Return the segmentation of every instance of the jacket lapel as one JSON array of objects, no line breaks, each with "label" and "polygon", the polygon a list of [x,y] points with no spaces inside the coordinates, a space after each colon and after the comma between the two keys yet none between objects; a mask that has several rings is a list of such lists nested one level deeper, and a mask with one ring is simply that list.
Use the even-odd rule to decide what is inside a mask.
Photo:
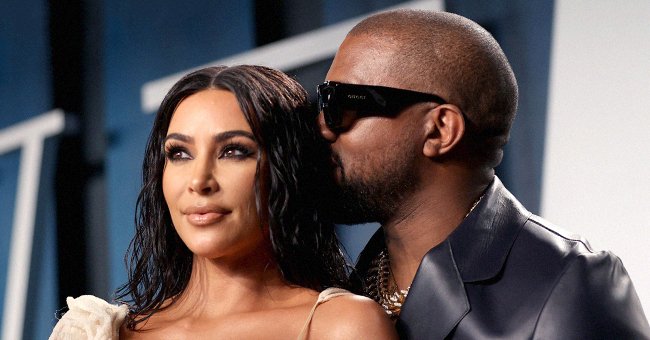
[{"label": "jacket lapel", "polygon": [[[522,226],[531,214],[507,190],[496,176],[493,183],[488,187],[484,196],[476,207],[450,236],[447,240],[430,250],[424,257],[419,267],[396,324],[397,329],[402,339],[443,339],[449,335],[470,310],[464,283],[488,280],[499,273]],[[357,270],[361,277],[365,276],[370,262],[384,246],[383,232],[380,228],[372,238],[362,253],[357,264]]]},{"label": "jacket lapel", "polygon": [[530,214],[504,187],[497,177],[487,189],[483,198],[476,207],[450,236],[446,241],[431,249],[424,257],[419,267],[396,325],[402,339],[443,339],[449,335],[470,310],[469,302],[466,294],[465,283],[491,279],[499,273],[503,266],[512,245],[523,225]]},{"label": "jacket lapel", "polygon": [[415,280],[410,289],[408,297],[405,302],[396,326],[401,339],[444,339],[468,312],[470,308],[461,276],[457,269],[449,240],[432,249],[426,254],[418,269]]},{"label": "jacket lapel", "polygon": [[530,215],[503,185],[496,176],[494,181],[487,189],[484,196],[476,207],[450,236],[448,240],[454,253],[454,259],[463,281],[468,282],[474,282],[488,280],[496,276],[501,271],[512,246],[521,228]]}]

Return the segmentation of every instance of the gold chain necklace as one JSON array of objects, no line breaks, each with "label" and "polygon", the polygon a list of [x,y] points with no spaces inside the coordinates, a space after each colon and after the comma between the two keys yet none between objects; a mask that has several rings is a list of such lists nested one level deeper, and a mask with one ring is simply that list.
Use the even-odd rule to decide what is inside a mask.
[{"label": "gold chain necklace", "polygon": [[378,301],[382,306],[391,319],[395,319],[399,316],[401,309],[410,289],[410,286],[405,289],[399,289],[391,270],[390,266],[390,262],[387,249],[385,248],[379,253],[379,260],[377,276]]},{"label": "gold chain necklace", "polygon": [[469,215],[475,208],[482,199],[485,194],[484,192],[478,199],[476,199],[471,207],[464,217],[463,219],[467,218]]}]

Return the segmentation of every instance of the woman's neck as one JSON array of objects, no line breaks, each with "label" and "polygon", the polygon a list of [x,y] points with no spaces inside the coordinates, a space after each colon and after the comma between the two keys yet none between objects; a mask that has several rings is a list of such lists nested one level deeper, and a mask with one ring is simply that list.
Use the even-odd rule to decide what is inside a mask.
[{"label": "woman's neck", "polygon": [[279,289],[288,286],[281,276],[279,269],[271,257],[265,254],[240,259],[210,259],[194,256],[192,270],[189,281],[184,291],[175,298],[168,310],[195,317],[217,317],[221,315],[247,312],[262,309],[272,300]]}]

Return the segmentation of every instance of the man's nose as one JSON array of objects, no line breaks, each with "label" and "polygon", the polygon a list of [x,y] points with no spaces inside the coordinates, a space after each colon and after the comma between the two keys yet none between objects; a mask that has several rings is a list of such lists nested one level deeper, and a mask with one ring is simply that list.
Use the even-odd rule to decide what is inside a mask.
[{"label": "man's nose", "polygon": [[320,112],[318,116],[318,122],[320,129],[321,134],[324,138],[325,139],[330,142],[335,142],[338,137],[338,134],[333,131],[329,128],[325,122],[324,116],[323,112]]}]

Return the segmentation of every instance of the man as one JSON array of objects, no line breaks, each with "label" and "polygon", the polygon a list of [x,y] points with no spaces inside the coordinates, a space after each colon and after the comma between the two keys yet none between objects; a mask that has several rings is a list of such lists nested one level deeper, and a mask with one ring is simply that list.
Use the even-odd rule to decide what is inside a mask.
[{"label": "man", "polygon": [[586,240],[563,231],[527,211],[504,187],[493,171],[500,162],[517,106],[517,86],[513,72],[503,52],[491,35],[474,22],[450,13],[398,10],[374,15],[355,26],[340,47],[323,84],[318,87],[321,135],[330,142],[336,178],[341,187],[342,223],[377,221],[383,225],[362,252],[356,268],[361,289],[382,304],[396,320],[396,327],[404,339],[473,339],[496,338],[583,339],[602,338],[613,339],[650,338],[650,329],[633,286],[620,260],[610,252],[592,250]]}]

